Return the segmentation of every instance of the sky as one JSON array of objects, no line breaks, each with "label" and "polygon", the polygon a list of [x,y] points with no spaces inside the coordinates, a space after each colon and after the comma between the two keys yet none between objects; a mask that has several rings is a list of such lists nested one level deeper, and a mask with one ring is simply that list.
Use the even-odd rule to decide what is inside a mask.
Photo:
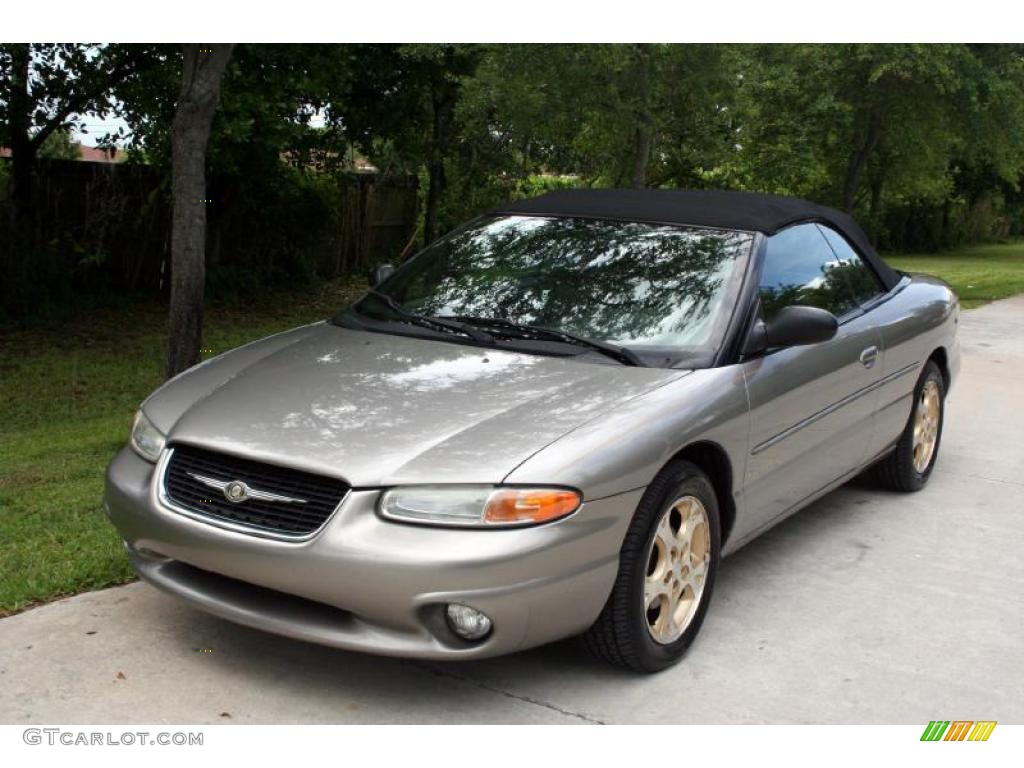
[{"label": "sky", "polygon": [[[85,146],[95,147],[107,132],[116,132],[119,128],[128,131],[128,123],[122,118],[109,114],[104,116],[87,116],[85,122],[86,134],[76,130],[72,135],[72,140]],[[322,110],[310,118],[310,125],[314,127],[322,127],[325,123],[325,117]]]},{"label": "sky", "polygon": [[76,131],[73,135],[73,140],[83,145],[94,147],[107,132],[115,132],[120,128],[128,131],[128,125],[123,119],[112,115],[102,117],[96,116],[88,116],[85,121],[85,128],[89,133],[83,133]]}]

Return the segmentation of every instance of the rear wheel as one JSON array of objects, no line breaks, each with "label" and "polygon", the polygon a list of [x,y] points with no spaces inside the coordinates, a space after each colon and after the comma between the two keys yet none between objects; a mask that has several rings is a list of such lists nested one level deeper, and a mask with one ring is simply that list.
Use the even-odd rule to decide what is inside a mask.
[{"label": "rear wheel", "polygon": [[638,506],[621,550],[619,572],[611,594],[600,616],[584,637],[585,644],[596,656],[616,665],[643,672],[657,672],[678,661],[697,635],[707,610],[720,557],[720,529],[717,499],[711,482],[701,470],[690,462],[681,461],[668,465],[651,483]]},{"label": "rear wheel", "polygon": [[938,454],[944,420],[945,387],[941,371],[933,361],[929,361],[919,379],[914,391],[914,406],[904,431],[894,451],[875,465],[872,472],[873,477],[881,485],[892,490],[911,492],[921,489],[926,483],[934,467]]}]

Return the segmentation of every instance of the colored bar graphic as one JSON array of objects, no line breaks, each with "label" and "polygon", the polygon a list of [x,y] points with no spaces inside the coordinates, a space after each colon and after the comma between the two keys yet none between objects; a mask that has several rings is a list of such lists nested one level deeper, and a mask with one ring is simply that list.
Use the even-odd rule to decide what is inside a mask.
[{"label": "colored bar graphic", "polygon": [[987,741],[998,721],[946,721],[930,721],[926,727],[920,739],[922,741]]},{"label": "colored bar graphic", "polygon": [[930,721],[921,737],[920,741],[940,741],[943,735],[950,723],[949,721]]},{"label": "colored bar graphic", "polygon": [[974,741],[987,741],[998,721],[977,721],[967,740]]},{"label": "colored bar graphic", "polygon": [[973,721],[953,721],[945,736],[944,741],[962,741],[967,737],[972,725],[974,725]]}]

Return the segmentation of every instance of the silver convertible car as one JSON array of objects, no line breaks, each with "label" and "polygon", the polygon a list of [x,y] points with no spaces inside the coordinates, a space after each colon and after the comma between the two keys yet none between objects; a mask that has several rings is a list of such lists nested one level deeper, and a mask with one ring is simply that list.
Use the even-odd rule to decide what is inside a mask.
[{"label": "silver convertible car", "polygon": [[221,617],[284,635],[356,651],[438,659],[467,659],[503,654],[579,634],[598,657],[639,671],[654,672],[677,661],[700,631],[722,557],[864,470],[890,489],[914,492],[926,483],[938,457],[946,394],[959,369],[958,297],[937,278],[897,273],[880,259],[854,221],[843,213],[794,199],[725,191],[563,191],[506,205],[445,236],[396,268],[377,267],[369,292],[334,318],[265,338],[212,358],[164,384],[141,405],[128,444],[108,467],[105,504],[137,571],[149,583]]}]

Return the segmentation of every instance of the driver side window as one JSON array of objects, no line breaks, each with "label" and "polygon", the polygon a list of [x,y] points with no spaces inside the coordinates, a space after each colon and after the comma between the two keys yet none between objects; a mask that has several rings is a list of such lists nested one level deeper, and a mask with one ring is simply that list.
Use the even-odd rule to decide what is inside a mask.
[{"label": "driver side window", "polygon": [[[811,223],[789,227],[769,238],[760,283],[762,318],[769,322],[782,307],[793,305],[812,306],[824,309],[839,317],[855,309],[877,293],[877,280],[863,261],[838,234],[828,230],[847,247],[844,252],[836,254],[819,225]],[[865,276],[873,281],[875,291],[864,281]]]}]

